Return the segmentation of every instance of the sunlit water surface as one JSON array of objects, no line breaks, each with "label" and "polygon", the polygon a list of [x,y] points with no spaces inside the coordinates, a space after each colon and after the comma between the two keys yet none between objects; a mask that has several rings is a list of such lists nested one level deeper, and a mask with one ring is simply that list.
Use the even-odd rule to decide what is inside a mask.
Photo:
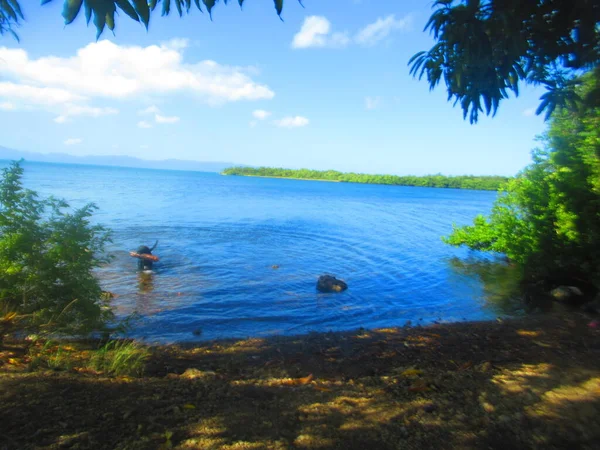
[{"label": "sunlit water surface", "polygon": [[[113,305],[121,318],[135,311],[142,316],[130,334],[150,340],[165,342],[232,337],[241,337],[392,326],[447,321],[494,319],[500,312],[485,303],[485,290],[476,274],[456,268],[456,258],[467,257],[467,251],[446,246],[439,237],[450,232],[453,223],[468,224],[477,213],[488,213],[497,194],[491,192],[221,176],[217,174],[37,163],[25,163],[27,187],[66,199],[76,206],[92,201],[100,208],[93,220],[113,229],[113,242],[108,248],[114,259],[98,271],[103,287],[117,295]],[[141,244],[152,245],[157,238],[160,242],[154,253],[161,258],[152,274],[136,272],[136,261],[127,254]],[[350,288],[341,294],[319,294],[314,287],[318,276],[327,272],[345,280]]]}]

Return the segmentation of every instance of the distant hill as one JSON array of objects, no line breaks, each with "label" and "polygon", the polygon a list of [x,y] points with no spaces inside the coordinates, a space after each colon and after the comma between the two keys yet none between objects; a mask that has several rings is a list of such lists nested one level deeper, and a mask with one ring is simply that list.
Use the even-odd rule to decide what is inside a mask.
[{"label": "distant hill", "polygon": [[18,150],[0,146],[0,160],[18,160],[22,158],[27,161],[95,165],[114,166],[136,168],[197,171],[210,172],[221,172],[226,168],[236,165],[229,162],[206,162],[186,160],[170,159],[154,161],[155,160],[146,160],[134,157],[113,155],[114,156],[76,156],[63,153],[51,153],[45,154],[41,153]]}]

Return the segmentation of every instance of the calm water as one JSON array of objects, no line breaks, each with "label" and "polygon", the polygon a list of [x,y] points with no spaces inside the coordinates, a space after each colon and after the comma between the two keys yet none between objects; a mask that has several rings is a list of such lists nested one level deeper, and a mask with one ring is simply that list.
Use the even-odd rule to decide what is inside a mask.
[{"label": "calm water", "polygon": [[[153,341],[174,341],[253,336],[403,325],[409,320],[415,323],[488,319],[499,313],[484,303],[484,290],[476,276],[453,269],[452,258],[466,256],[467,252],[444,245],[439,238],[450,231],[452,223],[469,223],[476,214],[488,212],[496,194],[488,192],[221,176],[217,174],[33,163],[26,163],[25,185],[40,192],[64,198],[77,206],[92,200],[101,208],[94,219],[114,230],[114,242],[109,248],[115,259],[97,272],[104,288],[118,295],[115,301],[116,311],[123,316],[136,310],[142,317],[132,334]],[[136,261],[127,254],[141,244],[152,245],[156,239],[160,240],[155,252],[161,259],[152,274],[136,273]],[[348,281],[349,290],[340,294],[319,294],[315,288],[317,276],[328,272]],[[199,339],[191,332],[201,330]]]}]

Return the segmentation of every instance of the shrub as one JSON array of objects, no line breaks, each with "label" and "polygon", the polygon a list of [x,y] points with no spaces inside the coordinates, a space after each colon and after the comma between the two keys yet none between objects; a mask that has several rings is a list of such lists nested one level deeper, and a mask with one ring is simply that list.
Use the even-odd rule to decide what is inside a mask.
[{"label": "shrub", "polygon": [[102,298],[102,291],[92,269],[107,261],[103,247],[111,239],[108,230],[99,225],[94,225],[89,221],[97,206],[91,203],[73,211],[65,201],[53,198],[40,199],[37,193],[22,186],[23,167],[17,162],[13,162],[3,170],[0,188],[0,308],[17,313],[26,318],[23,322],[30,328],[76,334],[102,329],[112,315],[107,300]]},{"label": "shrub", "polygon": [[[533,151],[533,162],[505,187],[488,217],[478,216],[471,226],[455,227],[450,236],[443,239],[449,244],[458,246],[464,245],[472,249],[503,253],[521,268],[524,281],[530,284],[554,285],[569,282],[581,286],[588,286],[592,292],[600,288],[600,109],[592,106],[581,106],[568,109],[564,108],[553,115],[548,132],[543,137],[544,148]],[[591,73],[582,78],[579,93],[582,98],[599,91],[599,80]]]}]

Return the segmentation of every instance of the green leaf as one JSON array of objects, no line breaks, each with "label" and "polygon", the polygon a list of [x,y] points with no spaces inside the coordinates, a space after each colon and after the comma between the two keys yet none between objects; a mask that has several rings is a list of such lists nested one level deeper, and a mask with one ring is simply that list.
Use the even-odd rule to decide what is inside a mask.
[{"label": "green leaf", "polygon": [[283,0],[274,0],[275,8],[277,12],[278,16],[281,16],[283,5]]},{"label": "green leaf", "polygon": [[65,24],[68,24],[72,23],[79,13],[83,2],[83,0],[66,0],[63,6],[62,16],[63,16],[65,20]]},{"label": "green leaf", "polygon": [[96,5],[93,11],[94,13],[94,18],[93,22],[97,30],[96,39],[98,39],[102,33],[105,27],[106,23],[106,10],[103,8],[104,4],[96,4]]},{"label": "green leaf", "polygon": [[90,0],[86,0],[84,3],[84,9],[86,21],[86,24],[89,25],[91,19],[92,11],[91,1]]},{"label": "green leaf", "polygon": [[113,31],[115,27],[114,17],[116,10],[115,4],[111,2],[109,6],[108,5],[108,10],[105,17],[106,25],[111,31]]},{"label": "green leaf", "polygon": [[203,2],[205,5],[208,11],[211,18],[212,20],[212,9],[214,6],[216,2],[216,0],[203,0]]},{"label": "green leaf", "polygon": [[136,21],[139,22],[139,18],[133,6],[126,0],[115,0],[115,2],[120,9],[131,18]]},{"label": "green leaf", "polygon": [[107,13],[105,19],[106,25],[111,31],[114,30],[115,25],[114,20],[114,12],[112,13]]},{"label": "green leaf", "polygon": [[147,30],[150,18],[150,11],[148,3],[144,0],[132,0],[134,8],[142,22],[145,26]]},{"label": "green leaf", "polygon": [[18,17],[16,13],[6,0],[0,0],[0,11],[5,12],[12,18],[14,22],[18,22]]},{"label": "green leaf", "polygon": [[20,6],[17,0],[8,0],[11,5],[13,9],[16,13],[21,19],[23,18],[23,14]]}]

